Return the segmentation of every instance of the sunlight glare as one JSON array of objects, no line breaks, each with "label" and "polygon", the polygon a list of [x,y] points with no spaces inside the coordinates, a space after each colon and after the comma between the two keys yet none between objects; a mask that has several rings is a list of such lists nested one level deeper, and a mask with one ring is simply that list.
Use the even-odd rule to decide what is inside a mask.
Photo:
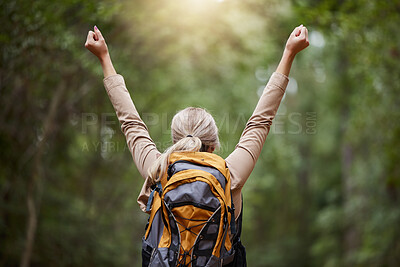
[{"label": "sunlight glare", "polygon": [[221,3],[225,1],[226,0],[189,0],[187,1],[191,2],[195,5],[199,7],[200,6],[204,6],[212,4],[216,3],[214,2]]},{"label": "sunlight glare", "polygon": [[186,11],[193,14],[194,13],[203,14],[201,13],[207,12],[207,13],[211,10],[216,8],[219,4],[223,3],[226,0],[187,0],[184,2],[186,2],[185,6],[187,6],[187,7]]}]

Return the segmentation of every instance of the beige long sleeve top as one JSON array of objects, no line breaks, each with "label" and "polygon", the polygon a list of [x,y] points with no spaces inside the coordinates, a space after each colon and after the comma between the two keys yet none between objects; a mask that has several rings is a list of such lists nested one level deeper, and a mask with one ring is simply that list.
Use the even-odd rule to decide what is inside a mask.
[{"label": "beige long sleeve top", "polygon": [[[233,201],[236,208],[235,214],[237,218],[241,210],[241,191],[244,185],[253,169],[260,154],[274,118],[286,89],[288,82],[288,77],[282,74],[274,72],[264,90],[252,115],[248,121],[238,143],[232,153],[225,159],[231,175],[231,188],[233,197]],[[145,212],[147,201],[151,191],[150,187],[151,183],[147,176],[147,170],[161,154],[157,149],[155,144],[149,134],[147,127],[140,117],[130,96],[122,76],[118,74],[104,78],[104,86],[115,110],[118,118],[121,124],[121,128],[126,138],[127,144],[136,165],[141,175],[144,179],[144,183],[138,199],[139,206]]]}]

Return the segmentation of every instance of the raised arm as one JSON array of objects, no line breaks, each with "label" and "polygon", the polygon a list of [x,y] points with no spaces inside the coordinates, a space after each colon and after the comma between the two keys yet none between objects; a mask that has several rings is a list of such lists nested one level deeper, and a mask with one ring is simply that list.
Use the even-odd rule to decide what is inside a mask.
[{"label": "raised arm", "polygon": [[104,86],[115,110],[118,118],[121,124],[121,128],[126,138],[127,144],[136,165],[143,178],[147,178],[147,170],[160,154],[150,136],[147,128],[145,124],[141,119],[136,109],[127,89],[123,78],[121,75],[117,74],[113,66],[106,42],[99,29],[95,26],[94,31],[89,31],[85,45],[85,47],[98,57],[103,69],[104,77]]},{"label": "raised arm", "polygon": [[241,189],[251,173],[260,154],[274,118],[286,89],[288,82],[288,77],[295,55],[309,45],[307,28],[301,25],[293,30],[288,39],[280,62],[275,73],[273,73],[251,117],[248,122],[234,151],[228,156],[226,160],[232,176],[232,187],[234,195],[239,194]]}]

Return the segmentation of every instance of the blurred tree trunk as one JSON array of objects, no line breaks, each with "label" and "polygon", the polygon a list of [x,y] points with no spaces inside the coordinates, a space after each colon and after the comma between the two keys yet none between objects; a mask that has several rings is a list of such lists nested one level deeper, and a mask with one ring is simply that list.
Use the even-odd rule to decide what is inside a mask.
[{"label": "blurred tree trunk", "polygon": [[[351,117],[351,111],[352,109],[350,101],[353,93],[354,86],[348,74],[349,68],[350,70],[348,55],[344,51],[347,49],[343,49],[338,55],[339,63],[339,68],[341,72],[340,76],[342,80],[340,84],[341,91],[340,93],[341,127],[340,131],[341,141],[341,162],[342,184],[342,190],[344,214],[345,227],[343,235],[343,252],[345,257],[345,261],[358,249],[360,242],[360,234],[357,229],[357,225],[355,222],[357,214],[352,214],[355,210],[351,202],[354,201],[354,197],[356,193],[355,185],[351,175],[354,158],[354,153],[352,145],[346,136],[348,128],[349,120]],[[346,43],[341,42],[338,46],[346,48]]]},{"label": "blurred tree trunk", "polygon": [[[354,185],[351,179],[351,169],[354,157],[353,148],[348,142],[344,142],[341,149],[342,167],[343,194],[344,197],[345,219],[347,223],[345,230],[344,237],[344,251],[346,257],[355,252],[359,246],[360,242],[360,235],[356,227],[356,224],[353,223],[354,218],[353,216],[357,214],[349,214],[349,210],[349,205],[351,205],[352,197],[356,194]],[[351,207],[350,211],[354,211]]]},{"label": "blurred tree trunk", "polygon": [[305,162],[302,166],[298,174],[298,178],[300,198],[301,202],[299,212],[300,210],[298,225],[299,223],[298,233],[299,239],[302,245],[301,246],[299,256],[303,265],[298,266],[306,266],[310,263],[309,251],[311,246],[310,233],[310,210],[309,185],[309,168],[311,168],[311,164],[309,164],[308,159],[310,158],[309,153],[310,149],[306,145],[302,145],[300,148],[301,157],[303,158]]},{"label": "blurred tree trunk", "polygon": [[20,267],[26,267],[30,265],[31,258],[34,245],[35,238],[38,220],[38,216],[40,207],[40,200],[41,192],[36,189],[41,185],[45,172],[44,167],[42,162],[45,146],[54,129],[55,121],[56,116],[59,110],[59,106],[66,87],[67,87],[65,83],[61,83],[57,89],[51,101],[49,110],[43,124],[43,134],[42,138],[37,145],[33,160],[33,172],[28,181],[27,196],[26,202],[27,206],[28,214],[26,234],[25,249],[21,257]]}]

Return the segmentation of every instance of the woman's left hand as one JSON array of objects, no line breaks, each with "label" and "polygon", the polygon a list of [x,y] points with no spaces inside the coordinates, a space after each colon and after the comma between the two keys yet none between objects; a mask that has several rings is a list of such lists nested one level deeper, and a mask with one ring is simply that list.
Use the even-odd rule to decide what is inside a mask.
[{"label": "woman's left hand", "polygon": [[106,42],[101,33],[99,29],[95,26],[94,27],[94,33],[93,31],[89,31],[85,45],[86,48],[101,60],[103,60],[107,55],[108,57],[108,48]]}]

